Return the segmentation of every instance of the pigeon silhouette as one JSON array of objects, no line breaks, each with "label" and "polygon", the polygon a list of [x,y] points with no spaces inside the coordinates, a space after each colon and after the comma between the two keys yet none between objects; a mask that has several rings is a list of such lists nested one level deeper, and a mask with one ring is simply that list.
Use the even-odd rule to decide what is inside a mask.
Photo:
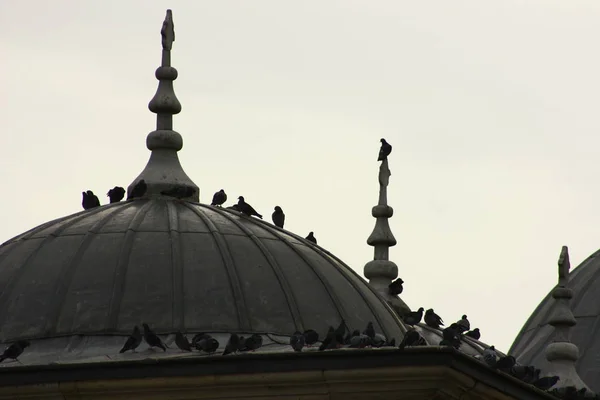
[{"label": "pigeon silhouette", "polygon": [[240,344],[240,338],[237,334],[233,333],[232,333],[226,345],[223,355],[227,355],[228,354],[237,352]]},{"label": "pigeon silhouette", "polygon": [[372,322],[368,322],[366,329],[362,333],[368,336],[372,339],[374,338],[376,333],[374,329],[373,324]]},{"label": "pigeon silhouette", "polygon": [[148,324],[144,323],[143,324],[144,332],[143,336],[145,341],[150,347],[150,348],[154,347],[158,347],[162,349],[162,350],[166,352],[166,348],[161,339],[149,328]]},{"label": "pigeon silhouette", "polygon": [[190,344],[186,336],[185,336],[179,331],[177,331],[176,334],[175,338],[175,342],[177,346],[180,350],[187,351],[192,351],[191,345]]},{"label": "pigeon silhouette", "polygon": [[290,344],[292,348],[293,348],[295,352],[301,352],[305,344],[305,336],[297,330],[290,338]]},{"label": "pigeon silhouette", "polygon": [[30,342],[26,340],[20,340],[10,345],[11,346],[5,349],[3,353],[0,357],[0,363],[7,359],[12,359],[18,361],[18,357],[23,353],[26,348],[30,346]]},{"label": "pigeon silhouette", "polygon": [[458,325],[458,329],[459,333],[463,333],[470,330],[470,323],[468,319],[467,320],[467,315],[462,315],[461,319],[455,323]]},{"label": "pigeon silhouette", "polygon": [[84,210],[88,210],[100,206],[100,203],[98,197],[90,190],[89,190],[85,192],[82,192],[82,206]]},{"label": "pigeon silhouette", "polygon": [[123,353],[131,349],[134,353],[137,347],[141,344],[143,336],[142,335],[140,330],[138,326],[134,326],[132,334],[129,337],[122,348],[119,353]]},{"label": "pigeon silhouette", "polygon": [[314,233],[311,231],[305,239],[315,244],[317,244],[317,241],[315,237],[314,238]]},{"label": "pigeon silhouette", "polygon": [[496,366],[497,358],[497,354],[494,346],[490,346],[483,351],[482,357],[485,363],[492,368]]},{"label": "pigeon silhouette", "polygon": [[425,339],[414,329],[409,329],[405,334],[403,339],[399,345],[399,349],[401,350],[408,346],[422,346],[426,345]]},{"label": "pigeon silhouette", "polygon": [[220,189],[218,192],[214,193],[213,198],[211,204],[211,206],[222,206],[227,200],[227,196],[223,189]]},{"label": "pigeon silhouette", "polygon": [[114,188],[109,190],[107,194],[107,197],[109,197],[110,203],[116,203],[121,201],[124,197],[126,192],[124,188],[123,187],[115,186]]},{"label": "pigeon silhouette", "polygon": [[239,211],[246,215],[250,217],[252,216],[256,216],[261,219],[263,218],[261,214],[257,213],[255,209],[249,204],[245,202],[245,200],[243,196],[239,196],[238,199],[238,204],[237,204]]},{"label": "pigeon silhouette", "polygon": [[325,338],[322,342],[321,346],[319,347],[319,351],[323,351],[327,349],[332,349],[337,348],[339,344],[337,340],[336,335],[334,328],[330,326],[327,333]]},{"label": "pigeon silhouette", "polygon": [[180,200],[191,196],[196,192],[195,188],[194,188],[187,186],[175,186],[170,189],[159,192],[163,195],[176,198]]},{"label": "pigeon silhouette", "polygon": [[220,344],[219,343],[216,339],[212,337],[208,337],[203,339],[198,342],[196,347],[200,350],[201,350],[207,353],[215,353],[218,348]]},{"label": "pigeon silhouette", "polygon": [[244,350],[247,351],[254,351],[261,347],[263,342],[262,336],[258,334],[254,334],[245,340],[244,345]]},{"label": "pigeon silhouette", "polygon": [[274,211],[272,215],[272,220],[275,226],[276,226],[283,229],[285,220],[285,215],[282,210],[280,206],[275,206]]},{"label": "pigeon silhouette", "polygon": [[511,369],[516,363],[516,359],[512,356],[508,355],[509,356],[500,357],[497,361],[495,366],[496,368],[505,372],[509,372]]},{"label": "pigeon silhouette", "polygon": [[424,319],[425,323],[432,328],[439,329],[441,325],[442,327],[444,324],[441,318],[435,313],[433,309],[429,309],[425,312]]},{"label": "pigeon silhouette", "polygon": [[539,389],[544,391],[548,390],[554,386],[561,379],[557,376],[549,376],[551,377],[546,377],[540,378],[533,382],[533,385]]},{"label": "pigeon silhouette", "polygon": [[476,340],[479,340],[481,336],[479,328],[476,328],[472,330],[465,333],[464,335],[472,338]]},{"label": "pigeon silhouette", "polygon": [[404,315],[403,319],[406,324],[413,326],[421,322],[423,315],[424,309],[425,308],[421,307],[416,311],[412,311]]},{"label": "pigeon silhouette", "polygon": [[136,183],[136,184],[132,189],[127,199],[128,200],[141,197],[146,193],[147,189],[147,185],[144,179],[143,179]]},{"label": "pigeon silhouette", "polygon": [[458,329],[458,324],[454,323],[442,331],[442,335],[443,339],[440,343],[440,346],[445,346],[454,347],[455,349],[459,349],[461,344],[460,335]]},{"label": "pigeon silhouette", "polygon": [[312,329],[308,329],[302,334],[305,338],[305,343],[307,347],[311,347],[314,344],[319,341],[319,335],[316,331]]},{"label": "pigeon silhouette", "polygon": [[211,336],[211,335],[204,333],[198,333],[193,337],[191,342],[191,346],[196,347],[198,347],[198,344],[201,340],[210,338]]},{"label": "pigeon silhouette", "polygon": [[392,150],[392,146],[384,139],[383,138],[380,140],[381,144],[380,150],[379,152],[378,161],[382,161],[387,159]]},{"label": "pigeon silhouette", "polygon": [[404,282],[401,278],[398,278],[392,282],[388,285],[389,294],[392,296],[396,296],[402,293],[403,291],[403,286],[402,286]]}]

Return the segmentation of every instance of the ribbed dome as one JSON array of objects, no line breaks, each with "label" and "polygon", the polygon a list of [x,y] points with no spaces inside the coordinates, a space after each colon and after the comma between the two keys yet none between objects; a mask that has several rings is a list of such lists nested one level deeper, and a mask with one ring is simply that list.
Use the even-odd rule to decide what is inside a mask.
[{"label": "ribbed dome", "polygon": [[[571,341],[578,346],[580,355],[576,364],[579,375],[594,392],[600,392],[600,347],[600,250],[589,257],[570,273],[568,286],[573,290],[573,297],[570,304],[577,323],[571,330]],[[552,339],[554,329],[548,323],[549,318],[556,307],[556,303],[549,293],[538,306],[525,324],[515,340],[509,352],[512,355],[516,357],[518,362],[528,364],[533,364],[544,370],[548,364],[545,355],[545,348]]]},{"label": "ribbed dome", "polygon": [[351,329],[363,329],[372,319],[377,329],[389,337],[402,338],[400,322],[363,279],[342,262],[320,247],[275,226],[225,209],[160,197],[112,204],[51,221],[12,239],[0,246],[0,340],[10,341],[20,338],[41,338],[81,334],[128,334],[134,325],[148,322],[158,332],[234,332],[269,332],[289,335],[295,331],[312,328],[324,333],[328,325],[337,325],[343,317]]}]

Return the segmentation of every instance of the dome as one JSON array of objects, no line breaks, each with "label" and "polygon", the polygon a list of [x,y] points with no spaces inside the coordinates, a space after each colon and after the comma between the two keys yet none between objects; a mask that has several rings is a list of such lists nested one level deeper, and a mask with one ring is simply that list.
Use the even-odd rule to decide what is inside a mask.
[{"label": "dome", "polygon": [[324,334],[329,325],[337,325],[343,317],[350,329],[363,329],[370,320],[377,330],[389,337],[402,338],[400,323],[391,310],[369,285],[345,264],[324,249],[296,235],[255,218],[250,218],[232,210],[168,198],[155,197],[150,199],[145,198],[98,207],[46,223],[12,239],[0,246],[0,340],[37,339],[75,335],[128,335],[134,326],[147,321],[157,333],[184,332],[253,332],[291,335],[295,330],[314,329]]},{"label": "dome", "polygon": [[[579,375],[589,386],[596,393],[600,392],[600,384],[598,380],[600,376],[600,360],[597,356],[600,351],[600,340],[598,334],[600,327],[600,250],[589,257],[570,273],[568,287],[573,290],[573,297],[570,303],[577,324],[571,328],[570,341],[579,347],[579,357],[576,363],[576,368]],[[517,362],[535,365],[543,371],[549,366],[545,356],[545,348],[553,338],[554,328],[547,323],[557,304],[549,293],[538,306],[524,325],[511,347],[509,353],[517,358]]]}]

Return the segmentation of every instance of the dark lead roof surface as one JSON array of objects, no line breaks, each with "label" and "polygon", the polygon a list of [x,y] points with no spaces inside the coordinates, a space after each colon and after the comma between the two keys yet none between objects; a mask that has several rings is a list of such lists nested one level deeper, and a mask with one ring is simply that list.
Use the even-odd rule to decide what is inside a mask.
[{"label": "dark lead roof surface", "polygon": [[[579,347],[579,358],[576,363],[576,368],[579,375],[590,388],[596,393],[600,392],[600,330],[600,250],[589,257],[570,273],[568,286],[574,291],[570,304],[577,323],[571,330],[571,341]],[[548,365],[545,355],[545,348],[553,338],[554,328],[548,324],[549,317],[553,314],[556,303],[549,293],[538,306],[523,327],[513,344],[509,353],[517,358],[518,362],[526,364],[534,364],[543,371]]]},{"label": "dark lead roof surface", "polygon": [[325,250],[291,233],[259,220],[243,216],[234,211],[166,198],[152,198],[112,204],[81,212],[46,223],[12,239],[0,246],[0,341],[12,341],[19,338],[37,339],[73,335],[129,334],[133,326],[146,322],[158,333],[185,332],[266,332],[289,335],[295,331],[313,328],[323,335],[329,325],[337,325],[343,316],[350,329],[364,329],[368,321],[374,321],[375,329],[398,340],[402,337],[400,322],[367,283],[346,265]]}]

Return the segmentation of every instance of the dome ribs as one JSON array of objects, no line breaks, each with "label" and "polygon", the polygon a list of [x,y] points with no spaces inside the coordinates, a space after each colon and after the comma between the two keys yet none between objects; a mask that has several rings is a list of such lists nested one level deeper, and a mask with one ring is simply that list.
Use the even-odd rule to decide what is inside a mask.
[{"label": "dome ribs", "polygon": [[[79,247],[73,256],[71,260],[65,267],[61,273],[61,279],[58,279],[55,291],[54,290],[56,305],[49,315],[46,325],[45,331],[45,335],[52,336],[57,334],[57,330],[58,324],[66,298],[66,294],[71,284],[76,268],[79,264],[85,252],[102,227],[118,213],[124,209],[120,207],[115,207],[118,203],[109,206],[99,207],[104,210],[108,207],[115,208],[112,212],[102,218],[92,226],[84,236]],[[71,314],[72,316],[69,326],[73,325],[75,315]],[[131,203],[125,207],[131,207]]]},{"label": "dome ribs", "polygon": [[[345,310],[342,303],[335,293],[334,289],[327,280],[309,260],[291,244],[287,238],[279,232],[280,228],[273,226],[269,226],[266,222],[258,221],[269,229],[270,233],[274,235],[279,239],[296,254],[305,262],[317,277],[318,279],[326,289],[326,291],[335,306],[340,318],[347,321],[349,316]],[[311,329],[315,329],[315,327],[307,327]]]},{"label": "dome ribs", "polygon": [[212,237],[218,248],[228,275],[232,293],[236,306],[239,329],[242,331],[251,331],[251,324],[246,305],[239,277],[237,273],[234,261],[228,249],[227,244],[223,234],[219,231],[214,223],[206,216],[195,207],[186,202],[182,204],[188,208],[198,216],[209,229]]},{"label": "dome ribs", "polygon": [[[360,278],[358,274],[350,268],[344,269],[339,266],[344,263],[333,255],[319,246],[311,243],[311,247],[340,273],[350,284],[364,301],[364,302],[373,315],[383,334],[389,339],[394,337],[386,328],[385,324],[383,324],[376,311],[369,300],[367,299],[354,280],[350,278],[347,274],[354,274],[356,278],[360,280]],[[378,299],[380,296],[370,285],[366,284],[364,286],[374,294]]]},{"label": "dome ribs", "polygon": [[[77,215],[59,219],[50,222],[59,223],[68,221],[57,227],[53,231],[40,241],[39,245],[29,255],[19,268],[14,271],[8,281],[5,287],[1,288],[0,301],[0,326],[5,326],[8,309],[11,303],[9,300],[17,283],[24,273],[28,266],[31,259],[35,257],[43,246],[53,239],[63,231],[72,225],[89,216],[97,213],[103,211],[102,206],[95,209],[84,211]],[[48,223],[30,231],[30,233],[25,240],[31,238],[35,233],[47,228],[51,225]],[[0,340],[6,340],[5,332],[0,332]]]},{"label": "dome ribs", "polygon": [[121,303],[124,295],[125,285],[130,256],[133,248],[132,244],[136,234],[136,230],[142,222],[148,210],[152,205],[152,201],[144,200],[135,200],[132,204],[138,205],[144,202],[131,221],[126,231],[122,244],[115,273],[112,292],[106,324],[106,331],[113,332],[117,330]]},{"label": "dome ribs", "polygon": [[[290,286],[276,260],[267,248],[255,234],[242,223],[238,221],[229,213],[221,213],[221,214],[248,236],[260,250],[267,260],[276,277],[280,284],[288,304],[288,307],[292,316],[297,330],[302,332],[306,329],[304,325],[298,305]],[[207,207],[202,205],[200,206]]]},{"label": "dome ribs", "polygon": [[183,278],[183,269],[181,251],[181,243],[179,235],[179,221],[175,203],[171,201],[167,201],[167,206],[169,233],[171,244],[172,270],[172,310],[173,326],[184,332],[185,318],[185,308]]}]

